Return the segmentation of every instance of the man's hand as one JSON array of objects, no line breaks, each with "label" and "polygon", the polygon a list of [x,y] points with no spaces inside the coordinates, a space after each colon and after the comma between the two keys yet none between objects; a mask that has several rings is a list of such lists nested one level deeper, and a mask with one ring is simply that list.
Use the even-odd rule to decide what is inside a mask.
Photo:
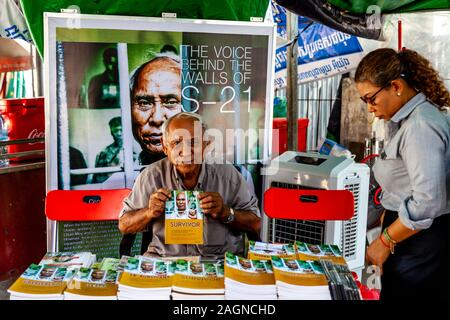
[{"label": "man's hand", "polygon": [[200,207],[205,215],[210,215],[212,218],[222,220],[223,216],[227,214],[224,213],[224,205],[223,200],[220,194],[216,192],[203,192],[198,195],[198,199],[200,200]]},{"label": "man's hand", "polygon": [[382,241],[379,237],[373,241],[367,249],[366,252],[366,260],[370,263],[379,267],[381,271],[381,275],[382,273],[382,267],[385,262],[389,256],[391,252],[390,253],[390,248],[386,247],[381,241]]},{"label": "man's hand", "polygon": [[146,215],[147,217],[152,219],[158,217],[165,212],[165,201],[171,198],[171,192],[167,189],[161,188],[151,194],[148,205],[148,209]]}]

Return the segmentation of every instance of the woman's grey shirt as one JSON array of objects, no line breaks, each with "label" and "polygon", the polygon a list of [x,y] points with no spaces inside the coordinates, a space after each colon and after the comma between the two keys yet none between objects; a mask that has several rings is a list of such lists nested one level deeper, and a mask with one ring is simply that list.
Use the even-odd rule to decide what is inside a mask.
[{"label": "woman's grey shirt", "polygon": [[385,147],[373,168],[375,177],[383,190],[381,201],[383,207],[389,210],[398,211],[401,222],[410,229],[426,229],[430,227],[434,219],[444,214],[450,213],[450,123],[448,114],[441,111],[422,93],[418,93],[399,110],[387,124]]}]

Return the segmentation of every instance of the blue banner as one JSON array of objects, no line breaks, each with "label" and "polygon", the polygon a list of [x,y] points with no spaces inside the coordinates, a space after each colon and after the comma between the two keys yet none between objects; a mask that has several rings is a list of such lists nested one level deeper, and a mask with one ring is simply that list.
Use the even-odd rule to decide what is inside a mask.
[{"label": "blue banner", "polygon": [[[315,22],[299,15],[298,20],[299,37],[298,42],[298,65],[329,58],[363,51],[357,37],[346,34]],[[272,7],[274,22],[277,23],[277,35],[285,40],[287,38],[286,29],[286,9],[272,2]],[[275,71],[278,72],[286,67],[286,56],[287,48],[284,46],[276,50]]]},{"label": "blue banner", "polygon": [[[298,64],[303,64],[333,57],[335,57],[363,51],[357,37],[352,36],[316,23],[311,24],[308,28],[306,24],[298,27],[300,31],[302,28],[307,27],[307,29],[299,35],[298,44]],[[286,46],[276,49],[275,66],[275,71],[277,72],[286,68],[287,48]]]},{"label": "blue banner", "polygon": [[[347,71],[355,67],[359,61],[363,49],[356,37],[333,29],[304,17],[298,16],[298,31],[299,33],[297,45],[298,50],[299,82],[305,82],[322,77],[330,76]],[[276,49],[275,64],[275,70],[276,74],[275,85],[278,87],[285,85],[285,73],[287,62],[287,45]],[[279,38],[287,39],[286,28],[286,10],[272,2],[272,8],[274,20],[277,24],[277,34]]]}]

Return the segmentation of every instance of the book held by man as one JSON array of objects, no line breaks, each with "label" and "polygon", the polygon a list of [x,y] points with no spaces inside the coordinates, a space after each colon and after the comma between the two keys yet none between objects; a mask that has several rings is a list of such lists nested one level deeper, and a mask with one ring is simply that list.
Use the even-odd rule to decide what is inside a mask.
[{"label": "book held by man", "polygon": [[165,206],[165,244],[203,244],[203,214],[198,199],[199,191],[172,190],[172,198],[166,201]]}]

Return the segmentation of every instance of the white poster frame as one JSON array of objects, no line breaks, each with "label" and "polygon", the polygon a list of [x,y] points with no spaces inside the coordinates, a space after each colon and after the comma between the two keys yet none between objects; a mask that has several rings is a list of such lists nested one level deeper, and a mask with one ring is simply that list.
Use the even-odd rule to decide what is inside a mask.
[{"label": "white poster frame", "polygon": [[[64,28],[118,30],[149,31],[184,32],[211,33],[249,35],[264,35],[268,37],[268,50],[265,116],[265,122],[263,164],[267,164],[271,157],[272,143],[273,100],[274,92],[274,66],[276,42],[276,24],[269,22],[253,22],[185,19],[123,16],[99,15],[90,15],[73,13],[44,13],[44,62],[45,69],[44,80],[45,103],[46,183],[46,192],[58,189],[57,122],[57,69],[56,34],[57,28]],[[47,220],[47,250],[52,251],[57,250],[56,222]],[[128,181],[126,187],[130,187]],[[122,92],[126,92],[125,88]]]}]

